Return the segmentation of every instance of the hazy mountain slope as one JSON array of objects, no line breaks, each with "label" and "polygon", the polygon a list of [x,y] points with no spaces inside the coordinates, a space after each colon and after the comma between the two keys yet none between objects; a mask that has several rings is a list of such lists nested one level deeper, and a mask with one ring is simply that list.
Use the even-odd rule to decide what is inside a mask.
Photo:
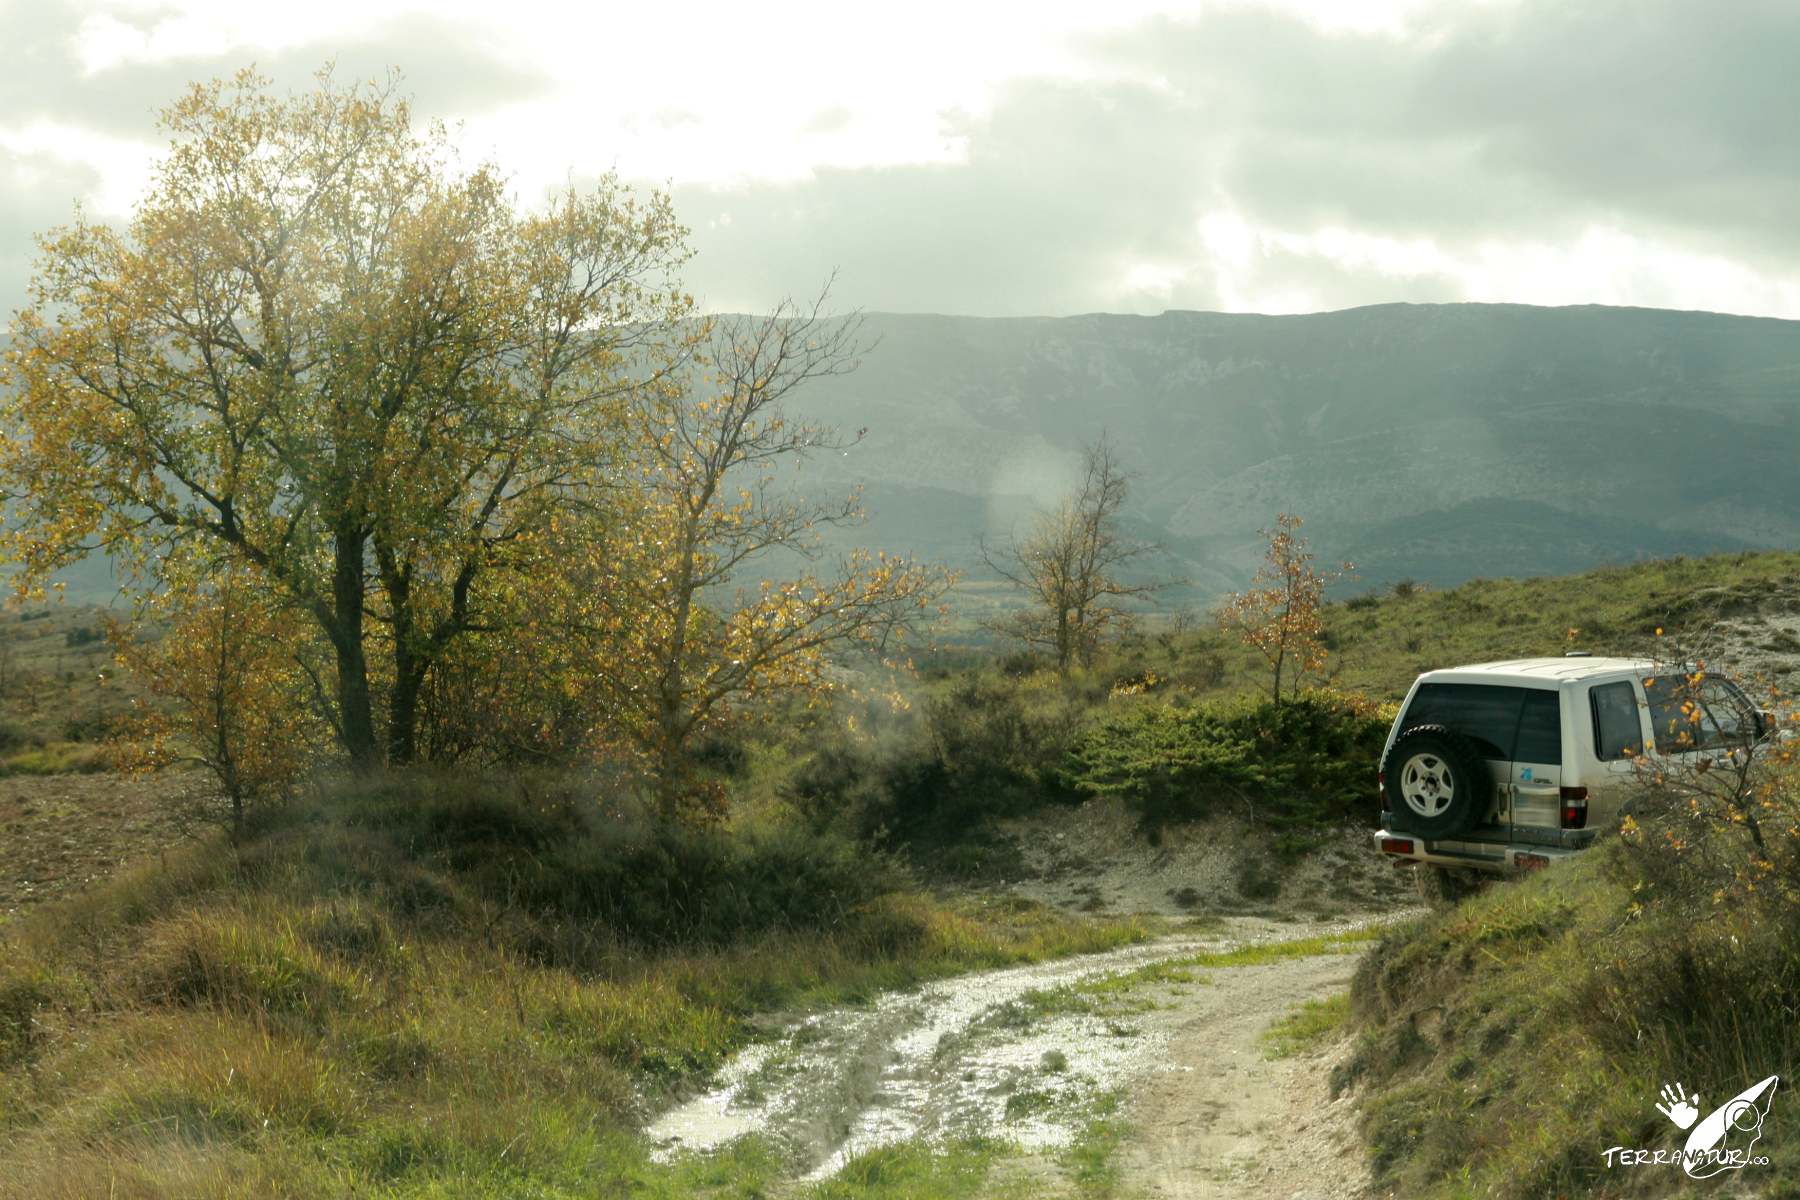
[{"label": "hazy mountain slope", "polygon": [[1360,557],[1379,578],[1410,574],[1447,582],[1471,575],[1536,574],[1652,555],[1800,542],[1800,322],[1657,310],[1486,305],[1388,305],[1298,317],[1176,312],[1154,317],[1096,315],[1055,319],[990,319],[872,314],[866,324],[879,341],[855,374],[819,383],[796,398],[807,413],[868,434],[859,445],[808,470],[819,483],[863,480],[873,519],[864,535],[889,547],[930,552],[968,566],[980,528],[1001,529],[1070,483],[1081,443],[1105,427],[1139,477],[1137,508],[1185,567],[1208,582],[1242,578],[1257,557],[1256,530],[1285,508],[1303,514],[1323,555]]},{"label": "hazy mountain slope", "polygon": [[[1017,527],[1074,483],[1081,445],[1105,428],[1138,478],[1132,529],[1166,547],[1152,573],[1192,579],[1200,597],[1242,584],[1261,553],[1256,532],[1282,510],[1300,512],[1322,558],[1354,558],[1367,585],[1409,576],[1447,584],[1470,576],[1535,575],[1645,557],[1752,546],[1800,546],[1800,322],[1648,309],[1498,305],[1387,305],[1299,316],[1173,312],[1154,317],[1106,315],[1009,319],[871,313],[866,330],[877,341],[856,372],[803,387],[793,398],[800,412],[867,435],[845,452],[820,455],[798,477],[808,491],[864,486],[870,522],[834,539],[916,553],[981,575],[976,539]],[[103,563],[70,577],[72,595],[98,601],[115,590]]]}]

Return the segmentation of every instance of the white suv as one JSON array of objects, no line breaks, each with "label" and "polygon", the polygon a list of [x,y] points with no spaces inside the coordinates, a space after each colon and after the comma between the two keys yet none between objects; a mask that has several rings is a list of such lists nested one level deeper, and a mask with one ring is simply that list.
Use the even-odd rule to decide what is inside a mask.
[{"label": "white suv", "polygon": [[1420,880],[1429,893],[1453,894],[1470,873],[1545,867],[1590,845],[1599,831],[1615,826],[1645,758],[1726,751],[1763,737],[1770,722],[1732,682],[1708,676],[1695,688],[1681,669],[1640,659],[1572,656],[1513,660],[1427,672],[1414,683],[1387,737],[1379,779],[1384,811],[1375,844],[1386,855],[1436,868]]}]

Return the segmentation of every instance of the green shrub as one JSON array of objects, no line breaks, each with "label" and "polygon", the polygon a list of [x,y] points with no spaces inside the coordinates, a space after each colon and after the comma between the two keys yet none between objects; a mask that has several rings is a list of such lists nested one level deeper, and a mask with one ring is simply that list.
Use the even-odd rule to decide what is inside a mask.
[{"label": "green shrub", "polygon": [[1150,827],[1225,811],[1244,811],[1278,826],[1339,820],[1359,814],[1372,805],[1372,786],[1388,724],[1380,711],[1367,701],[1320,691],[1277,703],[1264,698],[1244,698],[1180,707],[1171,704],[1138,706],[1100,724],[1079,740],[1066,759],[1067,777],[1076,787],[1096,795],[1120,797],[1135,806]]},{"label": "green shrub", "polygon": [[[441,864],[470,898],[512,915],[533,958],[566,966],[615,938],[646,945],[720,944],[764,931],[839,927],[857,906],[900,882],[892,863],[840,832],[807,828],[792,821],[734,830],[664,824],[626,797],[597,795],[600,782],[475,776],[372,785],[350,820],[389,849],[388,857]],[[447,909],[457,904],[455,892],[414,871],[405,880],[405,909]],[[321,860],[319,872],[335,877],[339,865]]]},{"label": "green shrub", "polygon": [[635,941],[664,944],[693,943],[720,944],[766,930],[831,928],[843,925],[855,907],[897,883],[896,874],[882,861],[843,837],[817,835],[789,825],[731,835],[716,830],[656,829],[646,835],[616,839],[598,830],[582,841],[565,843],[527,864],[513,864],[519,900],[537,911],[596,921]]},{"label": "green shrub", "polygon": [[858,839],[878,841],[891,834],[908,839],[933,823],[952,792],[949,773],[923,734],[905,738],[893,738],[864,743],[843,736],[819,747],[799,766],[781,793],[811,827],[820,831],[841,830]]},{"label": "green shrub", "polygon": [[1081,702],[1045,676],[1036,684],[1015,684],[972,674],[928,703],[927,718],[931,739],[951,788],[966,808],[972,800],[987,812],[1018,813],[1058,799],[1070,799],[1056,768],[1078,737],[1085,716]]},{"label": "green shrub", "polygon": [[1021,814],[1046,805],[1080,800],[1061,773],[1062,762],[1079,737],[1091,698],[1047,675],[1018,680],[972,672],[958,678],[914,712],[873,734],[841,735],[816,748],[786,784],[783,794],[815,829],[838,829],[857,839],[909,846],[927,852],[922,860],[941,867],[945,845],[979,843],[983,861],[1007,850],[981,827],[988,818]]}]

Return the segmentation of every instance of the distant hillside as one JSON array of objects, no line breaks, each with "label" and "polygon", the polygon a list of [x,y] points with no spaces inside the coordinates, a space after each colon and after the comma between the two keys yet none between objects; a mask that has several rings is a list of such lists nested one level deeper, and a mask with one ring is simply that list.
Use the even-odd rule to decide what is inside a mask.
[{"label": "distant hillside", "polygon": [[1080,445],[1106,428],[1139,478],[1135,517],[1205,594],[1240,585],[1260,554],[1256,531],[1282,509],[1301,513],[1321,557],[1356,559],[1365,586],[1411,577],[1443,585],[1476,576],[1532,576],[1674,554],[1800,543],[1800,322],[1642,309],[1497,305],[1389,305],[1297,317],[1203,313],[1027,319],[870,314],[867,332],[880,340],[858,371],[796,394],[805,413],[868,434],[860,444],[808,469],[816,483],[864,482],[872,520],[858,538],[977,569],[976,537],[1007,528],[1070,484]]},{"label": "distant hillside", "polygon": [[[877,343],[853,374],[814,382],[794,394],[796,409],[864,438],[845,452],[816,458],[800,477],[808,489],[831,491],[862,483],[871,521],[842,539],[948,562],[983,580],[976,541],[1015,528],[1073,484],[1081,446],[1105,428],[1138,478],[1131,532],[1162,544],[1167,558],[1147,570],[1194,581],[1184,604],[1242,585],[1262,552],[1257,534],[1282,509],[1299,513],[1321,558],[1355,560],[1363,588],[1411,578],[1446,586],[1471,577],[1532,577],[1663,556],[1800,544],[1800,321],[1625,308],[1396,304],[1301,316],[1171,312],[1155,317],[1107,315],[1009,319],[870,313],[866,331]],[[104,603],[117,589],[103,562],[69,576],[71,597]]]}]

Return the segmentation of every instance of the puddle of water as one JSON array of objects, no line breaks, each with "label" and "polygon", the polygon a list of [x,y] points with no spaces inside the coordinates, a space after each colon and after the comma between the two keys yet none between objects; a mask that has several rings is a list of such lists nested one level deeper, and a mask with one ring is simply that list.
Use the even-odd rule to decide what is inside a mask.
[{"label": "puddle of water", "polygon": [[[1008,1007],[1032,991],[1055,989],[1203,951],[1342,930],[1364,923],[1355,921],[1303,928],[1251,921],[1221,933],[1156,942],[1095,955],[973,974],[882,996],[866,1007],[831,1010],[815,1015],[777,1039],[745,1049],[717,1075],[708,1091],[661,1115],[646,1131],[657,1158],[710,1150],[753,1131],[774,1139],[809,1179],[829,1177],[856,1155],[891,1143],[983,1134],[1000,1137],[1033,1151],[1066,1147],[1086,1124],[1092,1100],[1156,1069],[1180,1016],[1177,1009],[1117,1015],[1080,1011],[1033,1013],[1028,1020],[1009,1019]],[[1132,999],[1163,1002],[1168,989],[1150,985]]]},{"label": "puddle of water", "polygon": [[679,1119],[668,1120],[676,1114],[665,1115],[669,1127],[654,1134],[660,1142],[658,1157],[666,1158],[677,1150],[713,1148],[755,1131],[757,1124],[751,1106],[737,1103],[745,1086],[767,1061],[775,1048],[774,1043],[759,1043],[746,1047],[722,1068],[715,1078],[713,1090],[678,1109]]},{"label": "puddle of water", "polygon": [[[1089,1012],[1050,1013],[1020,1029],[981,1020],[1031,991],[1052,989],[1221,945],[1219,940],[1159,942],[1088,957],[1005,969],[942,981],[914,992],[888,993],[866,1008],[835,1010],[815,1016],[777,1041],[750,1046],[722,1070],[709,1091],[662,1115],[646,1130],[658,1157],[711,1149],[752,1131],[774,1137],[810,1168],[809,1178],[828,1177],[852,1157],[880,1146],[918,1138],[993,1132],[1033,1149],[1066,1145],[1080,1124],[1079,1103],[1154,1065],[1166,1035],[1127,1030]],[[1007,1120],[1008,1099],[1027,1091],[1044,1096],[1045,1111],[1017,1111]],[[1061,1053],[1067,1065],[1054,1071],[1043,1068],[1046,1053]]]}]

